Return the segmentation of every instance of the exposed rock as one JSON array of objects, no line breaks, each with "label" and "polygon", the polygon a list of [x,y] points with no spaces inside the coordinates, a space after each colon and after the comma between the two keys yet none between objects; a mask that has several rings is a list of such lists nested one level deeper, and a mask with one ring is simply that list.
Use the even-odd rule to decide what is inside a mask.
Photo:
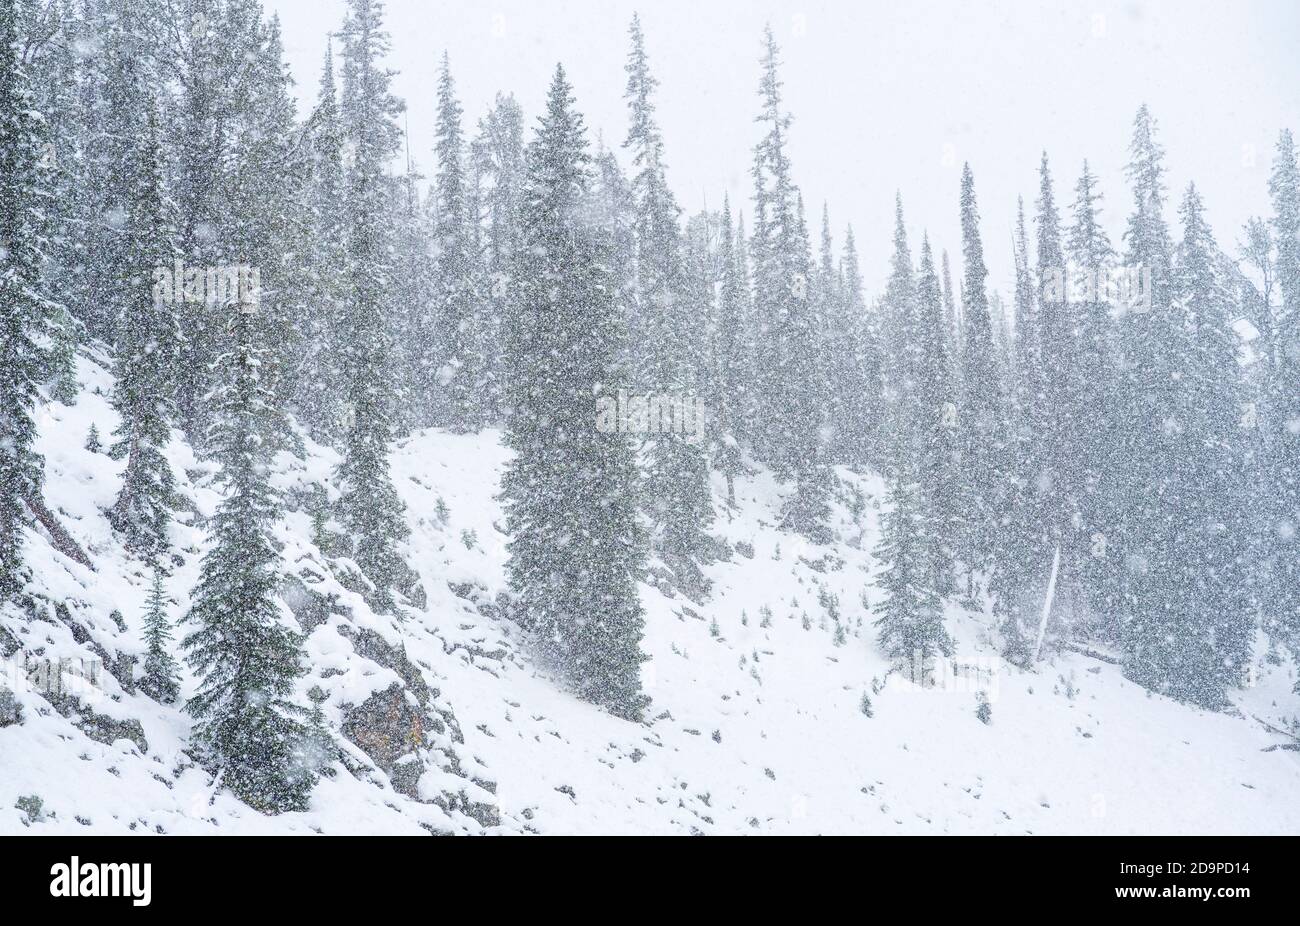
[{"label": "exposed rock", "polygon": [[356,653],[396,672],[421,705],[427,703],[431,696],[431,692],[420,671],[407,657],[404,647],[391,645],[379,634],[369,629],[357,628],[349,624],[340,624],[337,631],[351,642]]},{"label": "exposed rock", "polygon": [[22,723],[23,719],[22,708],[15,695],[8,688],[0,687],[0,728]]},{"label": "exposed rock", "polygon": [[401,684],[394,683],[385,690],[372,694],[363,704],[345,709],[341,731],[346,738],[357,746],[389,776],[395,790],[414,798],[419,797],[416,785],[423,770],[423,764],[414,753],[424,745],[425,732],[423,712]]},{"label": "exposed rock", "polygon": [[304,634],[310,634],[316,627],[326,623],[332,614],[342,613],[338,606],[337,598],[332,595],[323,595],[311,589],[300,578],[288,576],[282,581],[281,596],[294,614]]}]

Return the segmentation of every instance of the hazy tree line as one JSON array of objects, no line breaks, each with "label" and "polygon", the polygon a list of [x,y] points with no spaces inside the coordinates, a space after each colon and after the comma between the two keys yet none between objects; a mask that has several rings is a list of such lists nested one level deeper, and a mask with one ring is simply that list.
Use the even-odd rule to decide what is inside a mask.
[{"label": "hazy tree line", "polygon": [[[498,426],[513,454],[503,481],[513,616],[535,634],[539,654],[584,697],[632,720],[642,714],[639,580],[698,598],[710,594],[703,567],[726,551],[710,530],[744,476],[765,465],[787,483],[781,526],[821,545],[837,541],[830,517],[840,467],[881,473],[886,481],[875,613],[881,647],[900,660],[952,652],[944,605],[993,606],[1008,659],[1029,661],[1054,559],[1058,559],[1053,634],[1116,649],[1130,679],[1211,708],[1243,680],[1255,646],[1295,646],[1300,614],[1300,170],[1291,133],[1281,133],[1268,185],[1273,214],[1251,221],[1234,244],[1216,242],[1195,186],[1171,194],[1155,121],[1144,107],[1132,123],[1126,232],[1116,243],[1104,231],[1101,190],[1085,162],[1071,193],[1061,194],[1044,153],[1035,197],[1017,208],[1014,294],[990,292],[973,171],[962,170],[959,253],[909,232],[900,195],[885,291],[868,301],[851,228],[837,244],[825,205],[814,238],[787,149],[793,120],[783,104],[779,50],[769,29],[761,42],[751,196],[686,218],[675,198],[655,104],[658,81],[634,18],[626,67],[627,133],[617,148],[594,144],[561,66],[552,74],[546,108],[530,130],[514,97],[503,94],[475,121],[462,111],[448,55],[420,108],[436,117],[435,151],[409,152],[385,61],[390,41],[378,0],[353,0],[323,62],[311,111],[298,113],[276,23],[255,0],[0,0],[0,591],[21,595],[23,526],[41,497],[42,462],[32,448],[37,403],[76,400],[75,352],[99,344],[115,359],[118,425],[105,451],[124,461],[122,485],[108,518],[126,546],[153,568],[145,692],[174,701],[178,676],[159,578],[172,568],[169,528],[178,500],[165,452],[173,426],[220,465],[221,500],[179,645],[200,683],[190,700],[196,754],[247,800],[268,810],[301,807],[318,771],[317,729],[293,696],[303,643],[284,618],[274,529],[284,505],[267,480],[275,452],[303,452],[289,420],[342,454],[317,539],[359,569],[374,608],[399,611],[415,592],[415,574],[402,555],[406,515],[387,468],[393,439],[429,426],[464,434]],[[702,397],[710,415],[704,442],[677,430],[598,429],[596,403],[619,393]],[[1105,282],[1137,281],[1119,300]]]}]

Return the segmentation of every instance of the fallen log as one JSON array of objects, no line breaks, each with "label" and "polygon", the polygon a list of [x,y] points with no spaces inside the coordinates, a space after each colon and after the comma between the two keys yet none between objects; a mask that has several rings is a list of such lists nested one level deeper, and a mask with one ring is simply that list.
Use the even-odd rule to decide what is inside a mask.
[{"label": "fallen log", "polygon": [[44,504],[41,498],[29,493],[24,496],[24,502],[35,518],[45,529],[55,549],[64,555],[93,571],[95,567],[89,557],[62,525],[57,518]]}]

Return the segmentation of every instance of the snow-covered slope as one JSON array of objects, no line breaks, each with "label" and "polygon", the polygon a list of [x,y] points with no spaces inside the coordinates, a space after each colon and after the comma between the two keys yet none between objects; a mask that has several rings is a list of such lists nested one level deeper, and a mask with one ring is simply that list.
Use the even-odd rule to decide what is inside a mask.
[{"label": "snow-covered slope", "polygon": [[[7,657],[0,698],[0,833],[884,833],[1300,833],[1300,756],[1279,729],[1296,710],[1291,666],[1267,666],[1234,713],[1209,714],[1130,685],[1108,661],[1050,647],[1034,672],[998,662],[987,615],[949,611],[961,661],[976,671],[942,688],[918,688],[888,672],[866,615],[882,486],[842,470],[836,546],[817,548],[774,527],[783,489],[763,472],[738,484],[736,512],[719,505],[716,532],[727,541],[731,557],[707,568],[712,594],[698,603],[642,585],[647,616],[645,686],[653,702],[643,726],[617,720],[563,692],[532,663],[526,636],[496,613],[506,560],[496,488],[506,455],[495,432],[465,437],[425,431],[398,444],[392,470],[412,528],[407,557],[421,575],[428,602],[398,618],[371,613],[345,560],[331,560],[313,545],[308,503],[313,485],[329,483],[334,453],[309,443],[305,461],[282,454],[277,482],[290,508],[282,526],[287,599],[307,636],[310,671],[300,692],[319,685],[342,752],[333,776],[320,781],[308,812],[265,818],[219,789],[184,755],[188,717],[130,690],[149,575],[122,552],[102,513],[114,498],[122,465],[82,447],[92,422],[106,439],[117,421],[107,401],[112,380],[99,363],[81,357],[82,396],[75,406],[42,406],[39,450],[46,458],[48,506],[95,563],[93,571],[61,555],[35,527],[26,544],[38,606],[30,614],[9,605],[0,614],[0,654]],[[177,514],[172,618],[183,614],[206,540],[198,522],[215,507],[211,463],[196,459],[177,432],[169,452],[192,511]],[[45,661],[67,660],[61,693],[30,674]],[[80,662],[108,665],[91,683],[71,677]],[[983,697],[991,707],[985,723],[976,714]]]}]

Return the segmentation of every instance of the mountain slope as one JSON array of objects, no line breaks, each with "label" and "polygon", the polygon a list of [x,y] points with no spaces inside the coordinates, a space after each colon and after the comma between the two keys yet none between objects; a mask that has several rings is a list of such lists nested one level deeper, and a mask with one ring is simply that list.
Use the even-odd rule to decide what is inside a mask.
[{"label": "mountain slope", "polygon": [[[336,456],[308,441],[303,459],[280,454],[276,482],[289,508],[281,525],[286,601],[306,637],[310,672],[300,683],[301,702],[316,685],[341,752],[332,777],[321,779],[308,812],[265,818],[221,790],[183,754],[189,718],[131,690],[142,659],[141,620],[150,576],[122,552],[103,515],[118,489],[121,464],[82,447],[92,421],[106,441],[117,421],[107,401],[113,384],[100,356],[78,358],[83,392],[74,406],[43,405],[39,421],[48,506],[95,564],[93,572],[57,552],[39,527],[27,536],[33,609],[6,605],[0,616],[0,655],[7,656],[0,693],[0,832],[7,833],[899,833],[1300,833],[1300,755],[1260,721],[1282,728],[1295,709],[1290,666],[1263,666],[1257,686],[1240,693],[1238,712],[1217,714],[1187,707],[1133,686],[1108,661],[1050,647],[1032,673],[999,662],[989,616],[948,610],[960,662],[978,674],[934,689],[914,686],[888,671],[861,596],[869,600],[882,485],[842,470],[834,547],[815,547],[774,527],[784,488],[762,472],[737,484],[738,511],[719,506],[715,532],[727,542],[730,558],[710,565],[711,597],[699,604],[643,583],[647,631],[644,682],[652,701],[644,726],[619,721],[561,691],[532,660],[526,635],[497,613],[506,556],[495,494],[506,453],[496,432],[465,436],[423,431],[398,443],[391,463],[412,531],[406,552],[428,600],[396,617],[372,613],[349,561],[328,557],[312,543],[312,487],[327,486]],[[177,512],[171,618],[183,615],[206,541],[200,524],[216,505],[211,463],[196,458],[177,431],[168,451],[190,510]],[[40,675],[46,660],[67,660],[60,690]],[[987,724],[976,716],[982,690],[990,708]],[[94,683],[73,677],[83,665]]]}]

